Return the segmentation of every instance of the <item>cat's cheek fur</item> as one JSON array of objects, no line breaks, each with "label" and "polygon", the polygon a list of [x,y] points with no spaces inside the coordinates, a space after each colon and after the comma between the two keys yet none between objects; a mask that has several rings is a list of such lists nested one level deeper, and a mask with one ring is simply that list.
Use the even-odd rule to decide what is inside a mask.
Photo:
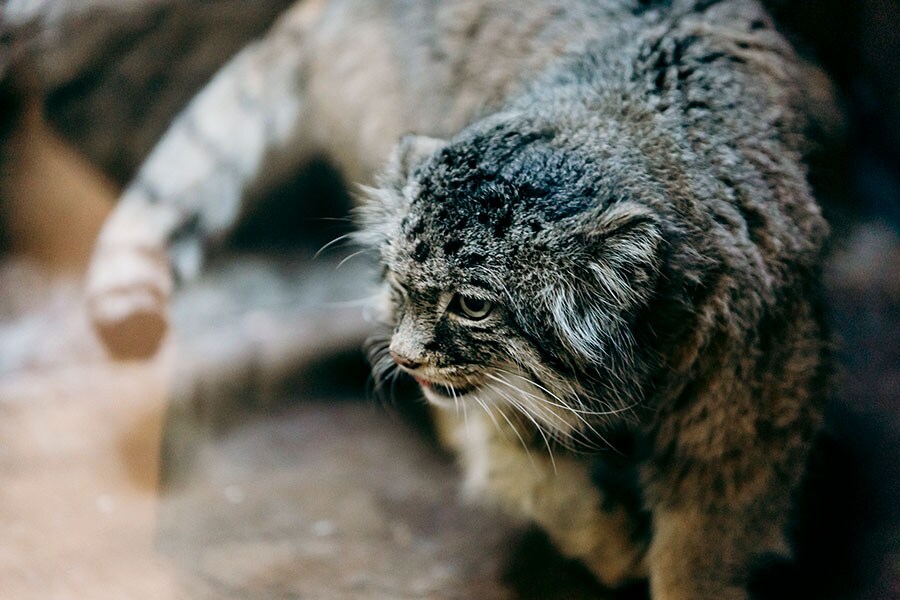
[{"label": "cat's cheek fur", "polygon": [[546,286],[538,295],[546,313],[555,325],[559,338],[566,347],[587,363],[602,364],[612,354],[623,356],[631,354],[633,341],[629,329],[631,316],[644,307],[652,295],[661,266],[660,249],[664,242],[664,235],[657,214],[645,207],[625,200],[595,214],[583,215],[584,224],[577,229],[578,238],[565,242],[578,251],[571,264],[556,265]]}]

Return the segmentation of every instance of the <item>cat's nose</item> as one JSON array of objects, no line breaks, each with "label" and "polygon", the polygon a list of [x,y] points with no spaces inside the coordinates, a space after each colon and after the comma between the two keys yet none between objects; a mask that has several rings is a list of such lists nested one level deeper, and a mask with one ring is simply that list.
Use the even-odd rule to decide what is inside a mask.
[{"label": "cat's nose", "polygon": [[402,367],[410,370],[414,370],[419,368],[422,363],[409,358],[391,350],[390,355],[395,362]]}]

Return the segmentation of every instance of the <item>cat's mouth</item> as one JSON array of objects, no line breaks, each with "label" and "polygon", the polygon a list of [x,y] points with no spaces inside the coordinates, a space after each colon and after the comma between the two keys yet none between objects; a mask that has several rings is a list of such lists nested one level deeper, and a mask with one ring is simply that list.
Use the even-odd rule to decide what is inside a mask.
[{"label": "cat's mouth", "polygon": [[413,376],[417,383],[422,387],[424,391],[439,397],[450,399],[458,398],[475,390],[477,386],[469,383],[461,384],[445,384],[428,380],[417,376]]}]

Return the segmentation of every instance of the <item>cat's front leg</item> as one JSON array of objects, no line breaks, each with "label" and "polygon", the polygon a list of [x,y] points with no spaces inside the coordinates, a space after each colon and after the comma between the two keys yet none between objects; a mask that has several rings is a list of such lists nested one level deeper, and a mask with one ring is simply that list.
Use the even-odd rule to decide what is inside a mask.
[{"label": "cat's front leg", "polygon": [[[709,427],[705,434],[716,439],[741,441],[713,457],[700,458],[691,426],[682,421],[675,451],[647,467],[645,474],[647,501],[652,514],[652,538],[647,557],[651,593],[653,600],[749,600],[760,569],[773,559],[789,560],[792,552],[788,534],[793,503],[802,476],[806,443],[800,433],[788,434],[777,444],[754,443],[754,436],[731,431],[720,436]],[[719,431],[729,428],[724,424]]]},{"label": "cat's front leg", "polygon": [[789,550],[782,534],[783,522],[772,522],[765,532],[749,532],[745,520],[752,517],[726,511],[718,514],[705,513],[693,508],[659,510],[654,516],[654,535],[648,556],[651,596],[654,600],[747,600],[751,598],[748,588],[752,581],[753,571],[763,556],[789,556]]},{"label": "cat's front leg", "polygon": [[166,330],[168,302],[173,289],[173,273],[186,280],[198,272],[206,244],[225,234],[235,223],[250,192],[295,167],[313,152],[306,129],[310,118],[305,109],[303,83],[307,59],[302,42],[304,32],[315,22],[324,2],[304,2],[285,14],[266,36],[243,50],[221,69],[174,122],[150,154],[102,230],[96,245],[87,278],[88,314],[111,353],[119,357],[148,356],[155,352]]}]

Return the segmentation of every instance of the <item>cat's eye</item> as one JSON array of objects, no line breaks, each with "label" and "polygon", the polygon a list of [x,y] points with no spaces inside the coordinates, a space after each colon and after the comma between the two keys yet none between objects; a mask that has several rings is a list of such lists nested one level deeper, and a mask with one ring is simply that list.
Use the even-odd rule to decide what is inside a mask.
[{"label": "cat's eye", "polygon": [[458,313],[467,318],[473,320],[479,320],[483,319],[489,315],[493,307],[492,301],[458,294],[454,298],[454,307]]}]

